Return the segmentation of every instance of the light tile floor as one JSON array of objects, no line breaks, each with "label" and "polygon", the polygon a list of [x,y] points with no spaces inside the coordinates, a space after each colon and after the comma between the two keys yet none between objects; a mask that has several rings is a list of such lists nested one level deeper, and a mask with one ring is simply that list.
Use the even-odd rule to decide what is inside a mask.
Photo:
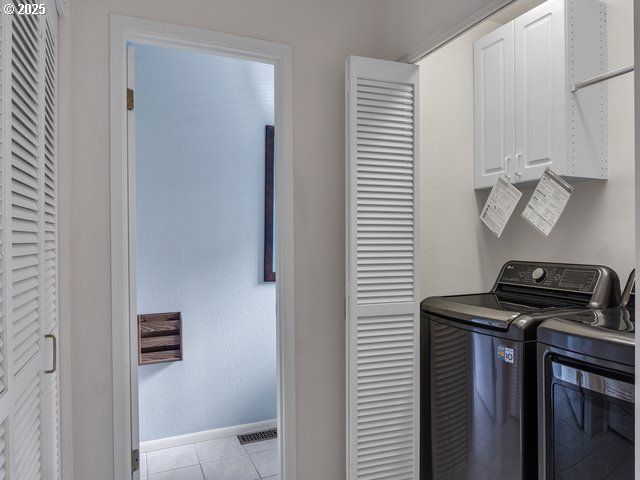
[{"label": "light tile floor", "polygon": [[241,445],[236,436],[231,436],[199,443],[191,444],[141,454],[140,480],[279,480],[279,462],[277,452],[277,440],[273,439]]}]

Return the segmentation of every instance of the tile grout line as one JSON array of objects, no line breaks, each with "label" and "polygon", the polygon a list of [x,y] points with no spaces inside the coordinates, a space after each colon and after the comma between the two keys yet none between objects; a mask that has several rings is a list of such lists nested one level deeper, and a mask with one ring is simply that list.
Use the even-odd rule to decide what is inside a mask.
[{"label": "tile grout line", "polygon": [[[263,477],[255,464],[249,452],[247,452],[247,455],[255,470],[258,475],[258,479],[262,480]],[[246,452],[246,447],[245,450]],[[244,445],[243,446],[244,448]]]},{"label": "tile grout line", "polygon": [[197,465],[201,465],[199,457],[194,443],[182,445],[175,447],[170,447],[166,449],[160,449],[155,451],[159,451],[168,450],[172,448],[178,448],[186,446],[193,445],[196,456],[198,462],[197,464],[187,465],[179,467],[166,470],[162,470],[157,472],[152,472],[154,473],[149,472],[148,457],[148,452],[143,453],[147,456],[147,480],[151,475],[155,475],[174,471],[192,467]]},{"label": "tile grout line", "polygon": [[201,465],[202,463],[200,457],[199,459],[198,449],[196,447],[196,443],[192,443],[193,446],[196,454],[196,458],[198,459],[198,463]]},{"label": "tile grout line", "polygon": [[180,470],[193,467],[197,465],[200,465],[199,461],[197,464],[187,465],[175,468],[172,468],[167,470],[163,470],[155,472],[147,472],[147,476],[154,475],[156,475],[169,472],[173,472],[177,470]]},{"label": "tile grout line", "polygon": [[202,479],[205,480],[206,480],[206,475],[205,475],[201,460],[198,453],[198,449],[196,447],[196,443],[193,443],[195,452],[196,452],[196,456],[198,460],[200,469],[202,475]]}]

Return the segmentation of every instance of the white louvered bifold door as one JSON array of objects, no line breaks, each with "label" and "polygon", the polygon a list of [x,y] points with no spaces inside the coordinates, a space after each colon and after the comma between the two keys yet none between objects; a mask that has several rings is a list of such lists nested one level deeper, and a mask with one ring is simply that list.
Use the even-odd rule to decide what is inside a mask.
[{"label": "white louvered bifold door", "polygon": [[35,3],[23,0],[10,0],[17,13],[3,16],[1,72],[2,86],[1,132],[2,148],[1,177],[2,247],[0,264],[2,268],[2,313],[1,320],[3,345],[0,365],[3,391],[0,395],[0,457],[3,463],[0,477],[15,480],[58,480],[58,412],[57,374],[46,375],[44,370],[53,368],[53,339],[46,335],[57,335],[57,244],[56,177],[56,98],[57,15],[54,4],[45,2],[44,12],[36,13]]},{"label": "white louvered bifold door", "polygon": [[418,66],[351,56],[347,61],[347,171],[346,214],[347,255],[347,399],[348,479],[371,480],[385,479],[418,480],[419,440],[419,352],[418,219],[417,170]]},{"label": "white louvered bifold door", "polygon": [[47,13],[42,45],[44,49],[44,116],[43,120],[44,152],[42,159],[43,170],[42,174],[43,236],[41,265],[43,270],[43,322],[45,334],[49,335],[45,358],[45,368],[50,372],[44,376],[44,387],[45,475],[45,480],[58,480],[60,476],[60,427],[59,378],[57,368],[53,369],[53,351],[51,342],[59,337],[58,314],[58,225],[57,150],[57,73],[58,31],[57,12],[52,8]]}]

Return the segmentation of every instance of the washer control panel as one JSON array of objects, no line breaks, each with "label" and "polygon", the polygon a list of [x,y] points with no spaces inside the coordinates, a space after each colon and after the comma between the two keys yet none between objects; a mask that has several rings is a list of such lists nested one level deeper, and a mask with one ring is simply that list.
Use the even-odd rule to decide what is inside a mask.
[{"label": "washer control panel", "polygon": [[539,264],[516,262],[509,262],[503,268],[498,283],[570,291],[585,293],[593,293],[601,274],[599,267],[575,265],[551,264]]}]

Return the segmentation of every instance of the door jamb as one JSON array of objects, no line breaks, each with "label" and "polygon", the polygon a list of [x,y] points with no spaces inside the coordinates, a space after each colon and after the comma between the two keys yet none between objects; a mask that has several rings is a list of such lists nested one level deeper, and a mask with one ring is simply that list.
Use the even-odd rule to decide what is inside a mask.
[{"label": "door jamb", "polygon": [[292,49],[289,45],[133,17],[111,14],[110,19],[110,103],[111,187],[111,272],[112,318],[114,480],[130,478],[131,469],[132,431],[132,373],[138,362],[131,355],[131,342],[138,342],[131,328],[135,318],[130,299],[135,298],[135,285],[129,284],[130,266],[135,262],[135,252],[129,239],[129,168],[127,152],[126,70],[127,64],[126,47],[129,42],[210,53],[273,64],[275,72],[275,125],[278,132],[278,142],[275,154],[276,184],[276,241],[277,280],[276,285],[278,389],[278,438],[282,480],[296,480],[294,288],[293,195]]}]

